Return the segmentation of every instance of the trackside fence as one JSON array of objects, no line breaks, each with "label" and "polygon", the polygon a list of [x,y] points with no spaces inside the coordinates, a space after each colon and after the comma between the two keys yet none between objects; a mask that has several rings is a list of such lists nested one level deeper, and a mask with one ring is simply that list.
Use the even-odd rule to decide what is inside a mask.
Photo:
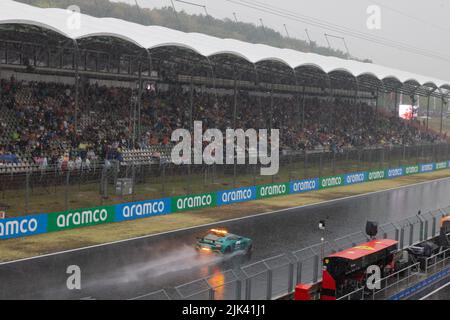
[{"label": "trackside fence", "polygon": [[[405,168],[404,175],[430,171],[431,168],[421,168],[420,164],[436,163],[435,170],[449,167],[444,163],[450,159],[450,143],[444,143],[414,145],[376,146],[361,148],[345,148],[333,151],[323,148],[312,150],[284,150],[280,156],[280,170],[276,176],[260,176],[260,166],[247,164],[241,165],[176,165],[170,162],[170,147],[164,148],[154,147],[166,156],[156,159],[150,155],[154,152],[142,151],[143,156],[125,156],[124,161],[115,160],[82,162],[64,166],[56,164],[45,166],[35,164],[9,163],[0,163],[0,202],[9,205],[8,213],[9,217],[20,217],[37,212],[45,212],[48,208],[47,204],[43,205],[41,200],[46,197],[50,197],[52,201],[51,211],[57,212],[77,209],[81,206],[77,199],[81,195],[89,198],[90,207],[109,205],[125,201],[129,202],[166,197],[170,195],[182,195],[212,191],[220,191],[225,184],[234,188],[283,182],[320,177],[334,176],[351,173],[368,172],[401,167]],[[117,192],[117,185],[124,180],[132,181],[133,189],[132,194]]]},{"label": "trackside fence", "polygon": [[[314,283],[321,280],[322,261],[325,256],[348,248],[367,241],[371,239],[362,230],[331,241],[324,241],[302,249],[279,255],[234,269],[213,274],[208,277],[193,281],[176,287],[175,291],[177,295],[171,295],[164,291],[163,297],[174,299],[220,300],[224,299],[233,300],[268,300],[286,297],[293,293],[296,283]],[[375,282],[375,289],[359,288],[338,298],[338,300],[370,300],[387,299],[396,293],[417,283],[425,278],[438,272],[450,266],[450,248],[426,259],[425,264],[415,263],[403,269],[389,275]],[[399,250],[438,236],[440,219],[444,216],[450,214],[450,207],[432,211],[409,217],[399,221],[386,223],[378,227],[378,238],[387,238],[399,241]],[[160,291],[149,293],[149,297],[161,295]],[[143,295],[144,300],[147,295]]]},{"label": "trackside fence", "polygon": [[[102,183],[94,189],[102,195],[101,202],[96,202],[83,180],[86,176],[81,172],[76,173],[83,177],[73,189],[69,183],[75,172],[65,171],[62,176],[55,172],[55,179],[66,182],[63,193],[56,192],[52,185],[42,181],[35,185],[30,172],[26,172],[25,186],[35,186],[36,196],[33,200],[28,190],[23,199],[22,188],[14,188],[13,177],[8,174],[0,174],[0,212],[6,215],[6,219],[0,219],[0,226],[0,240],[24,237],[82,227],[125,221],[194,210],[217,207],[274,197],[297,194],[337,187],[408,176],[413,174],[428,173],[450,168],[450,161],[442,159],[448,153],[442,152],[440,157],[418,159],[425,162],[397,161],[380,162],[376,167],[361,165],[350,165],[342,167],[340,171],[332,170],[295,170],[286,175],[281,170],[277,176],[263,176],[258,178],[245,175],[245,183],[238,183],[234,176],[232,181],[214,179],[215,183],[205,185],[199,189],[192,189],[197,184],[190,176],[182,174],[186,168],[177,168],[178,176],[185,183],[187,188],[180,187],[180,181],[174,182],[180,189],[176,193],[173,189],[168,197],[167,189],[163,187],[165,191],[145,187],[145,181],[156,181],[147,177],[147,173],[164,169],[167,164],[149,170],[132,166],[131,171],[131,178],[121,176],[124,172],[117,172],[118,163],[102,169]],[[425,220],[420,217],[412,217],[408,220],[398,222],[402,247],[411,243],[422,236]],[[47,209],[60,211],[27,215],[30,211],[28,207],[30,203],[49,203]],[[336,241],[337,247],[341,247],[362,239],[364,235],[357,234]],[[95,206],[72,209],[68,205],[74,198],[82,199],[82,203]],[[149,200],[149,194],[138,193],[143,186],[145,190],[157,190]],[[287,163],[293,165],[297,162],[293,158],[303,154],[290,154],[283,157],[292,157]],[[307,153],[302,155],[307,159],[314,156]],[[433,145],[432,149],[449,150]],[[114,195],[108,194],[107,190],[113,189]],[[224,185],[231,186],[222,191]],[[431,160],[438,160],[441,162],[427,162]],[[350,153],[365,152],[354,150]],[[14,210],[19,210],[19,214],[14,214]],[[215,166],[207,168],[215,170]],[[64,201],[63,207],[59,202]],[[26,208],[21,207],[24,203]]]}]

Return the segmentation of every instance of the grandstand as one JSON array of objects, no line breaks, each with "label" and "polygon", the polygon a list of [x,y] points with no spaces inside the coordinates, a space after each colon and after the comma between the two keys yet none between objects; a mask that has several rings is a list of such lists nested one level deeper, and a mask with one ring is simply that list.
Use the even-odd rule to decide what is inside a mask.
[{"label": "grandstand", "polygon": [[[450,82],[371,64],[226,39],[220,39],[200,34],[185,33],[156,26],[145,26],[110,18],[96,18],[80,14],[80,28],[69,27],[67,20],[71,13],[60,9],[42,9],[9,0],[2,0],[0,14],[0,174],[7,174],[49,171],[63,173],[68,170],[91,172],[113,162],[122,166],[153,165],[158,172],[160,166],[170,162],[171,132],[178,128],[192,128],[194,119],[203,121],[205,128],[279,128],[283,155],[293,155],[323,152],[338,154],[364,149],[420,146],[424,144],[442,145],[447,143],[447,135],[431,130],[427,122],[401,120],[398,115],[399,98],[413,102],[416,96],[435,97],[441,101],[439,113],[442,120],[450,93]],[[427,117],[431,111],[428,102]]]}]

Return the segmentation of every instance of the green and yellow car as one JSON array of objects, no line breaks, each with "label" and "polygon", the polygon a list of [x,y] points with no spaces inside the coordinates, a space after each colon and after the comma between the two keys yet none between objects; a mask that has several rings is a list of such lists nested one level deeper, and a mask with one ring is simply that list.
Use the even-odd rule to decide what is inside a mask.
[{"label": "green and yellow car", "polygon": [[229,233],[227,230],[221,229],[210,229],[206,235],[198,239],[196,246],[196,250],[200,253],[207,253],[230,254],[236,252],[245,252],[245,254],[251,254],[252,248],[252,240],[244,237]]}]

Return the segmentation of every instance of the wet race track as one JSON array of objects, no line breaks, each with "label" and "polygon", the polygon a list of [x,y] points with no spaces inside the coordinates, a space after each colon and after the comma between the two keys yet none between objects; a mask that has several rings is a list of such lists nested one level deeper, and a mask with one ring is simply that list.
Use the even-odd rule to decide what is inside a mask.
[{"label": "wet race track", "polygon": [[439,290],[435,292],[434,292],[428,296],[427,296],[425,300],[449,300],[450,298],[450,284],[448,283],[445,285],[446,286],[436,290]]},{"label": "wet race track", "polygon": [[[199,257],[194,250],[195,239],[213,226],[202,227],[90,248],[14,262],[0,265],[0,299],[79,299],[83,298],[104,299],[131,299],[161,289],[166,289],[169,293],[175,286],[195,280],[213,273],[219,281],[225,276],[222,271],[238,267],[283,253],[298,250],[320,241],[321,233],[317,231],[318,220],[326,220],[327,229],[325,238],[334,239],[350,233],[363,230],[367,220],[375,220],[381,224],[414,215],[420,210],[424,212],[450,206],[450,178],[397,189],[339,200],[301,208],[297,208],[213,225],[227,228],[232,233],[252,238],[254,242],[254,252],[250,258],[238,256],[223,262],[223,258],[213,256]],[[81,290],[68,290],[66,285],[67,277],[66,270],[69,265],[78,265],[81,270]]]}]

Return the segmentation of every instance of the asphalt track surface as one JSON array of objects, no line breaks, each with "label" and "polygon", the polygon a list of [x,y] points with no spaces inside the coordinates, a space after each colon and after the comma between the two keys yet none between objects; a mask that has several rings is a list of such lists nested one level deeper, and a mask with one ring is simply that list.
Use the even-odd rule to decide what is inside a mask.
[{"label": "asphalt track surface", "polygon": [[[450,282],[445,283],[441,288],[435,289],[438,290],[434,292],[428,296],[427,296],[425,300],[449,300],[450,298]],[[447,279],[447,281],[450,281],[450,279]]]},{"label": "asphalt track surface", "polygon": [[[239,257],[225,262],[213,257],[198,258],[193,248],[196,239],[212,226],[194,228],[84,249],[0,264],[0,299],[131,299],[163,288],[169,291],[174,287],[214,273],[219,277],[223,271],[283,253],[301,249],[312,244],[318,243],[322,234],[317,231],[318,220],[326,220],[326,239],[334,239],[363,229],[367,220],[376,220],[381,224],[386,222],[399,220],[417,213],[419,209],[424,213],[428,211],[450,206],[450,178],[410,186],[303,207],[216,224],[214,226],[225,227],[231,232],[252,238],[254,242],[254,252],[250,259]],[[69,276],[66,271],[69,265],[78,265],[81,270],[81,290],[68,290],[66,283]]]}]

